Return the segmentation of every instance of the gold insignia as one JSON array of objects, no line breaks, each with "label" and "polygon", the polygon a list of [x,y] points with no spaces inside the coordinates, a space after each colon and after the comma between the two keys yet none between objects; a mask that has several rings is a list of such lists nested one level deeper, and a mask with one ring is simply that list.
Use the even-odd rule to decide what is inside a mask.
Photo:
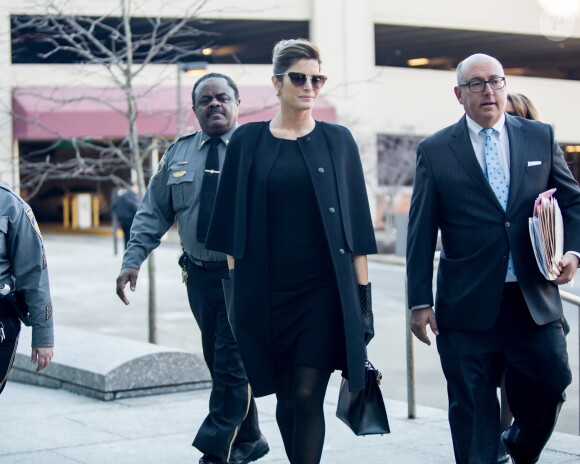
[{"label": "gold insignia", "polygon": [[173,177],[174,177],[178,178],[183,176],[188,172],[186,171],[178,171],[173,173]]},{"label": "gold insignia", "polygon": [[42,236],[37,222],[35,218],[34,214],[31,208],[26,209],[26,214],[30,221],[30,222],[34,229],[37,233],[41,240],[42,240]]}]

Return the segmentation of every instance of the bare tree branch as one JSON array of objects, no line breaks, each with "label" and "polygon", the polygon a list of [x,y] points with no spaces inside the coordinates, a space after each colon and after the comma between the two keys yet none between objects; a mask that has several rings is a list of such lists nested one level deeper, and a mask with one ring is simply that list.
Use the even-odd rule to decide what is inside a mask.
[{"label": "bare tree branch", "polygon": [[[204,22],[196,19],[200,9],[206,5],[206,0],[194,0],[177,19],[161,18],[137,19],[133,15],[136,0],[119,0],[119,10],[97,17],[70,14],[66,10],[68,3],[56,0],[43,0],[45,15],[12,17],[13,48],[30,39],[46,47],[40,56],[46,60],[62,55],[72,55],[76,61],[89,65],[96,65],[105,70],[115,88],[120,89],[122,98],[103,98],[93,95],[63,98],[60,94],[43,92],[37,95],[40,102],[47,100],[58,107],[83,101],[98,102],[123,117],[128,127],[128,134],[120,140],[88,140],[66,137],[42,123],[39,116],[34,116],[34,123],[58,140],[66,140],[74,154],[63,160],[53,156],[61,141],[20,155],[21,186],[30,190],[29,198],[37,195],[44,183],[50,180],[75,179],[98,181],[107,180],[120,185],[128,182],[118,173],[130,168],[135,175],[141,194],[145,189],[145,164],[153,152],[159,149],[159,144],[140,136],[137,125],[140,98],[152,91],[156,84],[144,90],[135,87],[135,79],[152,63],[174,63],[199,57],[204,44],[198,44],[191,38],[200,37],[203,32],[197,27]],[[155,274],[153,254],[149,259],[149,341],[156,342],[155,305]],[[14,120],[27,117],[13,112]]]}]

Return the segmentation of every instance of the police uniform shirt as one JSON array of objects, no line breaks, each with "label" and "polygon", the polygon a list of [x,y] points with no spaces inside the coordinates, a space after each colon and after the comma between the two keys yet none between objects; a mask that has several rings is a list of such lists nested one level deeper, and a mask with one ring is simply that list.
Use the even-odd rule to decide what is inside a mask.
[{"label": "police uniform shirt", "polygon": [[32,347],[37,348],[54,346],[53,322],[47,265],[41,234],[30,206],[10,190],[7,186],[0,184],[0,284],[8,284],[13,287],[12,277],[14,276],[17,290],[24,293],[30,316],[32,331]]},{"label": "police uniform shirt", "polygon": [[[210,137],[201,131],[181,138],[170,146],[160,161],[157,172],[151,179],[144,198],[134,219],[131,230],[131,238],[123,258],[122,268],[139,268],[150,252],[158,246],[162,237],[173,224],[176,216],[180,241],[184,250],[195,259],[206,261],[222,261],[227,258],[224,254],[206,249],[203,243],[198,242],[196,237],[198,210],[206,159],[209,149],[207,142]],[[219,164],[221,169],[225,158],[226,148],[234,129],[220,136],[223,143],[218,144]]]}]

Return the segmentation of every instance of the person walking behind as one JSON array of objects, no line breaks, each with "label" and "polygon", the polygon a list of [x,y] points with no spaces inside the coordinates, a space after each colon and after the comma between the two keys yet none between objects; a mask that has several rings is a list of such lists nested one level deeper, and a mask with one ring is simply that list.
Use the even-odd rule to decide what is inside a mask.
[{"label": "person walking behind", "polygon": [[32,347],[31,362],[37,364],[36,373],[49,366],[52,359],[54,342],[53,314],[46,257],[40,231],[34,215],[29,205],[5,185],[0,182],[0,395],[4,389],[15,357],[21,326],[21,319],[32,328]]},{"label": "person walking behind", "polygon": [[539,120],[539,113],[534,105],[530,99],[526,96],[522,94],[514,93],[508,93],[507,98],[506,109],[506,113],[511,115],[520,117],[531,120]]},{"label": "person walking behind", "polygon": [[[507,91],[503,67],[496,58],[476,53],[462,61],[457,68],[456,97],[466,114],[456,123],[421,141],[417,148],[417,164],[410,211],[407,256],[408,294],[412,331],[423,343],[430,344],[426,325],[435,333],[449,398],[449,419],[456,462],[464,464],[489,464],[497,461],[500,428],[497,386],[505,366],[506,393],[515,421],[502,435],[507,450],[515,464],[531,464],[537,461],[555,426],[571,375],[562,321],[563,309],[557,286],[570,282],[577,272],[580,249],[580,189],[571,174],[549,125],[505,114]],[[551,188],[558,189],[555,194],[564,216],[564,257],[557,263],[561,275],[553,282],[544,278],[537,266],[529,235],[528,219],[539,194]],[[441,233],[442,248],[438,271],[436,301],[432,294],[433,258],[439,229]]]},{"label": "person walking behind", "polygon": [[130,236],[130,232],[133,220],[139,206],[141,199],[137,191],[137,184],[132,184],[130,189],[120,188],[117,192],[116,197],[111,206],[111,209],[116,216],[124,235],[124,248],[126,251]]},{"label": "person walking behind", "polygon": [[193,109],[202,130],[181,138],[170,146],[160,161],[157,172],[151,180],[133,222],[129,244],[123,258],[122,268],[117,280],[117,294],[125,304],[129,304],[124,289],[129,282],[131,291],[135,290],[140,267],[151,251],[159,245],[161,238],[177,219],[179,235],[184,252],[179,261],[187,288],[189,304],[201,331],[204,358],[212,376],[213,382],[209,403],[209,413],[201,426],[192,444],[203,453],[199,464],[246,464],[262,457],[269,451],[267,442],[260,431],[257,411],[237,345],[227,318],[221,279],[228,275],[226,255],[208,250],[204,244],[218,180],[227,145],[236,127],[240,100],[237,85],[230,77],[217,73],[208,73],[197,81],[192,92]]},{"label": "person walking behind", "polygon": [[[539,120],[539,113],[532,101],[526,96],[522,94],[509,92],[507,98],[505,112],[510,115],[532,120]],[[502,433],[510,427],[513,421],[513,415],[510,410],[505,387],[505,374],[501,376],[500,413],[500,432]],[[499,444],[498,464],[503,464],[509,462],[509,456],[500,435]],[[564,315],[562,319],[564,334],[566,335],[570,332],[570,327]]]},{"label": "person walking behind", "polygon": [[[498,464],[504,464],[510,461],[509,455],[506,450],[501,435],[513,423],[513,415],[510,410],[505,387],[505,373],[501,376],[500,395],[500,436],[499,441]],[[535,107],[529,98],[522,94],[508,93],[505,111],[507,114],[533,120],[539,120],[539,115]]]},{"label": "person walking behind", "polygon": [[[206,246],[227,254],[233,280],[233,303],[229,308],[232,325],[254,394],[260,396],[276,393],[276,417],[288,459],[293,464],[317,464],[321,458],[325,434],[323,403],[332,370],[341,369],[353,391],[364,389],[365,337],[359,295],[370,291],[366,255],[377,251],[359,152],[351,133],[344,127],[313,120],[312,111],[327,77],[321,74],[319,49],[307,40],[294,39],[278,42],[273,51],[273,84],[280,102],[280,112],[269,122],[248,123],[237,130],[229,144]],[[226,290],[232,284],[231,277],[224,282]]]}]

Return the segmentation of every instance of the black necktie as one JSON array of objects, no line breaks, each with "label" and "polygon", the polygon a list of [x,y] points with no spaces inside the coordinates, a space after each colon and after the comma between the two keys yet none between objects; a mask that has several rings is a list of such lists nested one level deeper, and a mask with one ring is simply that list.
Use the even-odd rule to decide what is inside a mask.
[{"label": "black necktie", "polygon": [[208,153],[206,159],[205,168],[200,197],[197,226],[197,240],[202,243],[205,243],[208,228],[215,199],[218,182],[219,172],[219,163],[218,146],[221,141],[221,137],[212,137],[206,143],[209,147]]}]

